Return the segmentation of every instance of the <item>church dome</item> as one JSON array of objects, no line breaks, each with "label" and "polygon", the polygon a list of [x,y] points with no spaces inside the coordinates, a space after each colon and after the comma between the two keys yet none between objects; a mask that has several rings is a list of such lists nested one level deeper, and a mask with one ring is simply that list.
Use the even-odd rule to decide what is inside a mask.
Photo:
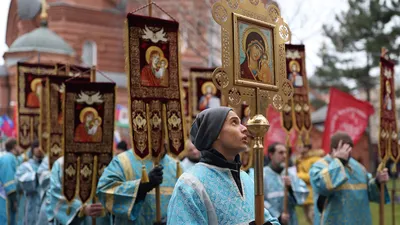
[{"label": "church dome", "polygon": [[41,26],[36,29],[17,38],[11,45],[8,52],[21,52],[36,51],[41,52],[62,54],[69,55],[74,55],[75,53],[74,49],[66,42],[59,36],[54,32],[47,28],[47,26]]}]

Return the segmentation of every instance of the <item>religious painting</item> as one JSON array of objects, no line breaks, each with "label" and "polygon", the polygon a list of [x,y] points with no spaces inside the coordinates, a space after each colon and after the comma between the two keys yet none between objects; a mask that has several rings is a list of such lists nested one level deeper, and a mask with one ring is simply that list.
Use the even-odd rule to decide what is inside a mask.
[{"label": "religious painting", "polygon": [[241,122],[243,125],[247,125],[247,122],[250,118],[250,106],[248,104],[244,103],[243,102],[241,109]]},{"label": "religious painting", "polygon": [[271,46],[273,45],[272,29],[271,28],[259,26],[242,21],[238,21],[239,39],[240,49],[240,78],[244,79],[274,85],[274,73],[273,62],[274,64],[273,54]]},{"label": "religious painting", "polygon": [[41,113],[40,103],[44,82],[43,78],[47,75],[56,75],[56,69],[54,65],[35,64],[23,63],[18,63],[17,67],[18,73],[17,79],[18,89],[17,93],[18,111],[17,109],[18,115],[18,142],[21,147],[26,150],[28,149],[33,141],[39,139],[39,142],[42,142],[40,132],[39,130],[41,125],[40,115]]},{"label": "religious painting", "polygon": [[212,81],[212,73],[216,68],[191,68],[190,76],[190,83],[192,94],[192,118],[196,117],[197,114],[206,109],[211,108],[220,107],[223,103],[221,97],[221,93],[216,87]]},{"label": "religious painting", "polygon": [[[47,146],[47,150],[49,158],[49,165],[51,169],[54,163],[63,153],[62,141],[63,137],[63,125],[64,121],[63,110],[63,99],[65,91],[65,82],[72,78],[69,76],[62,76],[47,76],[46,79],[49,85],[46,85],[46,89],[48,100],[48,105],[49,109],[47,113],[47,117],[49,122],[47,123],[48,127],[49,139]],[[90,82],[90,74],[84,74],[80,77],[76,77],[72,80],[78,82]]]},{"label": "religious painting", "polygon": [[63,143],[64,157],[64,168],[63,185],[64,195],[69,202],[75,198],[75,192],[83,203],[87,202],[94,196],[98,177],[98,172],[104,170],[104,165],[109,162],[99,163],[100,157],[105,154],[111,160],[113,153],[114,121],[115,111],[115,83],[99,83],[76,81],[65,81],[64,100],[63,106],[64,108],[64,139]]},{"label": "religious painting", "polygon": [[178,31],[179,24],[175,21],[166,20],[142,16],[131,13],[127,14],[126,61],[127,66],[128,64],[130,102],[129,109],[131,134],[134,152],[138,158],[143,159],[150,157],[157,160],[161,157],[163,148],[163,143],[166,143],[166,150],[174,156],[180,155],[184,150],[186,123],[181,81],[179,70]]},{"label": "religious painting", "polygon": [[[186,128],[189,132],[191,125],[192,119],[191,98],[191,93],[189,80],[186,78],[182,78],[182,95],[183,103],[184,113],[186,120],[186,124],[187,126]],[[187,134],[189,133],[188,131]]]},{"label": "religious painting", "polygon": [[396,163],[400,158],[400,156],[397,141],[398,141],[397,130],[397,121],[395,101],[395,96],[394,63],[385,57],[381,57],[380,63],[381,67],[380,84],[380,103],[380,128],[379,145],[380,155],[381,159],[388,159],[390,156]]},{"label": "religious painting", "polygon": [[285,105],[282,114],[283,120],[283,124],[286,130],[289,131],[293,128],[300,132],[305,132],[306,136],[305,141],[309,143],[309,133],[312,127],[308,92],[308,81],[305,68],[305,45],[298,45],[286,44],[286,56],[287,76],[288,80],[292,83],[294,90],[293,98]]}]

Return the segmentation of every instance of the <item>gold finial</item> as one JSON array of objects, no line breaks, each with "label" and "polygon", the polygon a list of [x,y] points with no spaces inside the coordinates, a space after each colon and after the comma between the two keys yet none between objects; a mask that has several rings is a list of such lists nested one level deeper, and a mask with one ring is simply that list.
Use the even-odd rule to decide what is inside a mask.
[{"label": "gold finial", "polygon": [[47,10],[49,7],[46,1],[47,0],[42,0],[41,2],[42,8],[41,6],[41,11],[40,18],[43,20],[47,20],[48,17]]}]

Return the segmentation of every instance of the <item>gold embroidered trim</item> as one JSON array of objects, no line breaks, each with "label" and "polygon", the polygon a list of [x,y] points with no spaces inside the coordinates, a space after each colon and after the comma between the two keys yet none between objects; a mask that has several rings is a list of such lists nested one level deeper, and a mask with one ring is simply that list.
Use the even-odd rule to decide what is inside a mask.
[{"label": "gold embroidered trim", "polygon": [[321,170],[321,174],[324,181],[326,185],[326,187],[328,190],[332,190],[333,188],[332,182],[330,176],[329,172],[327,168],[325,168]]}]

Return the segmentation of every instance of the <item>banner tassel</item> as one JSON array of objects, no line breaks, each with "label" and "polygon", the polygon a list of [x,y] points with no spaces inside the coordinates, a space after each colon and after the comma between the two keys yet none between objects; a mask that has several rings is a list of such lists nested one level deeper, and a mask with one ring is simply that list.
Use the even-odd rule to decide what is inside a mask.
[{"label": "banner tassel", "polygon": [[397,163],[395,163],[392,165],[391,172],[393,174],[397,174]]},{"label": "banner tassel", "polygon": [[180,162],[178,160],[176,164],[177,164],[176,175],[177,180],[182,174],[182,170],[180,166]]},{"label": "banner tassel", "polygon": [[147,183],[149,182],[149,178],[147,173],[145,165],[142,165],[142,170],[141,183]]}]

